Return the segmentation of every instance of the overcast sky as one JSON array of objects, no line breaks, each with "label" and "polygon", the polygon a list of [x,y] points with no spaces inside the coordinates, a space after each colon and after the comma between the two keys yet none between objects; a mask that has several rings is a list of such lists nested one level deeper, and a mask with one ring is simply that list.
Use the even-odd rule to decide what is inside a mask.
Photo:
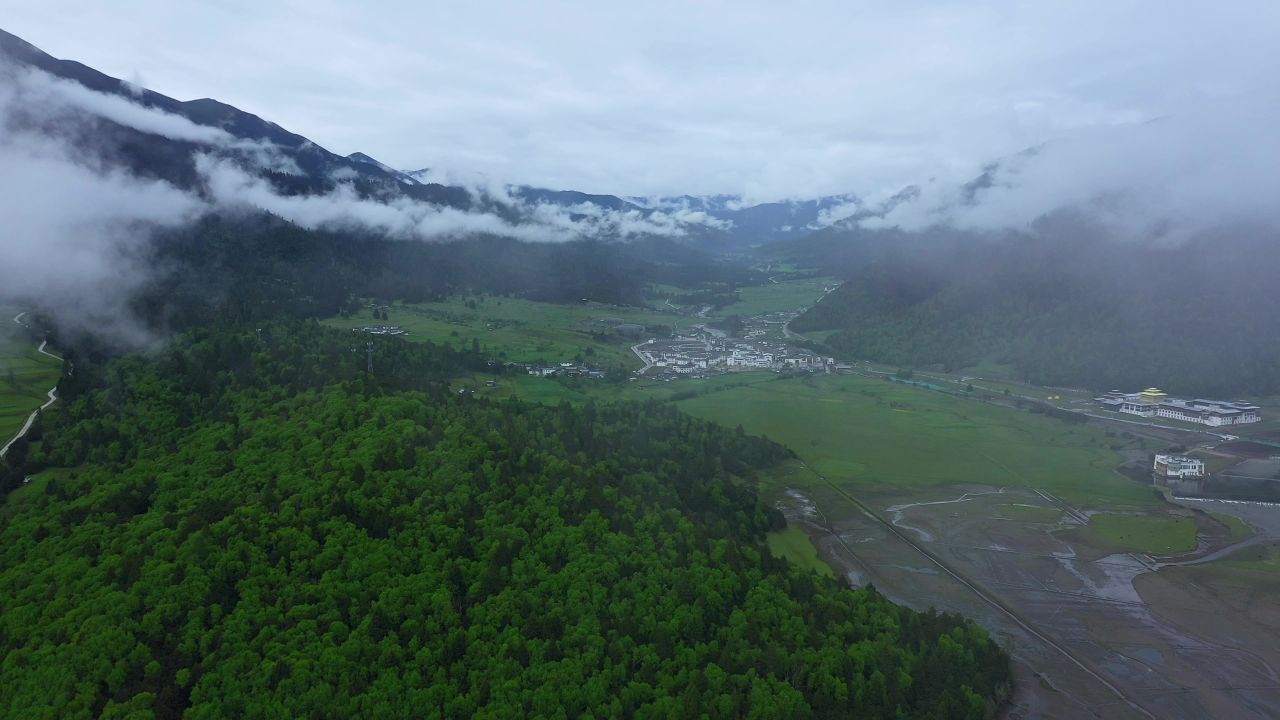
[{"label": "overcast sky", "polygon": [[[483,173],[492,179],[615,194],[740,193],[757,200],[851,191],[871,195],[931,178],[965,178],[984,162],[1050,139],[1095,135],[1110,128],[1248,104],[1269,109],[1280,95],[1280,3],[1275,0],[1154,0],[815,2],[510,2],[224,2],[0,0],[0,25],[57,57],[73,59],[180,99],[213,97],[267,118],[340,154],[361,150],[393,166]],[[1275,134],[1274,129],[1234,117],[1227,144]]]}]

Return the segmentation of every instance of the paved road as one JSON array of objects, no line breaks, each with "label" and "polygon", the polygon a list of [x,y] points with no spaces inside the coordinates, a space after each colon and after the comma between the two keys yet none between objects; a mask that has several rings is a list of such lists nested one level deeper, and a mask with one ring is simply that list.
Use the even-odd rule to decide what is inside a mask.
[{"label": "paved road", "polygon": [[[1179,432],[1205,434],[1223,440],[1228,440],[1228,435],[1209,430],[1165,425],[1148,421],[1130,420],[1107,415],[1102,415],[1060,406],[1055,406],[1060,409],[1102,421],[1126,424]],[[987,382],[992,380],[979,377],[963,377],[959,379],[948,377],[941,377],[917,371],[917,375],[939,382],[951,382],[959,385],[972,384],[975,389],[999,395],[1004,391],[976,384],[975,382]],[[1037,402],[1043,402],[1042,398],[1012,393],[1011,396]]]},{"label": "paved road", "polygon": [[[804,336],[789,329],[789,323],[795,318],[789,318],[783,326],[784,338],[791,339],[808,340]],[[837,282],[834,286],[824,291],[823,293],[810,307],[816,306],[820,301],[840,286]]]},{"label": "paved road", "polygon": [[792,319],[788,319],[783,326],[784,337],[787,339],[796,339],[805,340],[804,336],[794,332],[789,329],[789,325]]},{"label": "paved road", "polygon": [[[56,400],[56,385],[47,392],[48,400],[37,409],[30,414],[20,430],[0,448],[0,457],[6,455],[10,447],[19,439],[27,434],[39,413],[53,404]],[[47,340],[43,340],[38,348],[38,352],[61,362],[62,358],[47,351]],[[22,318],[27,312],[21,312],[13,318],[14,322],[25,327],[27,325],[22,322]]]},{"label": "paved road", "polygon": [[639,347],[649,343],[645,342],[646,343],[639,343],[631,347],[632,352],[644,363],[644,367],[640,370],[636,374],[642,374],[648,370],[653,364],[646,355],[640,352]]}]

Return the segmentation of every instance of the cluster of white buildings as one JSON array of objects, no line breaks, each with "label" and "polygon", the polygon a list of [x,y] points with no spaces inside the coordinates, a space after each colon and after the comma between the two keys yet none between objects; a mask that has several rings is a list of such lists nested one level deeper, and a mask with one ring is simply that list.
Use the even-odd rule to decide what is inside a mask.
[{"label": "cluster of white buildings", "polygon": [[603,379],[607,376],[606,372],[583,364],[568,362],[563,362],[553,365],[522,365],[530,376],[545,377],[583,377],[591,379]]},{"label": "cluster of white buildings", "polygon": [[397,336],[406,335],[409,333],[399,325],[366,325],[355,329],[355,330],[374,335],[382,335]]},{"label": "cluster of white buildings", "polygon": [[676,375],[697,375],[713,370],[773,370],[794,369],[816,371],[826,371],[834,362],[832,358],[820,356],[806,350],[792,347],[780,342],[741,340],[704,335],[700,337],[679,337],[668,340],[652,340],[636,347],[636,351],[648,365]]},{"label": "cluster of white buildings", "polygon": [[1205,466],[1203,460],[1184,456],[1164,454],[1158,454],[1154,456],[1153,470],[1158,476],[1183,479],[1204,477],[1205,473]]},{"label": "cluster of white buildings", "polygon": [[1120,391],[1112,391],[1096,399],[1104,409],[1145,417],[1159,417],[1214,426],[1236,425],[1262,421],[1258,405],[1240,401],[1223,401],[1203,399],[1184,400],[1170,397],[1158,388],[1150,388],[1136,393],[1124,393]]}]

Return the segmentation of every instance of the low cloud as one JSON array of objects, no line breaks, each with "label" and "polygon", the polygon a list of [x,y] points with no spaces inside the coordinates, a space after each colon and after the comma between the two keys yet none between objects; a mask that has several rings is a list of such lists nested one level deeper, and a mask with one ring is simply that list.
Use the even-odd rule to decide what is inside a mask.
[{"label": "low cloud", "polygon": [[[393,192],[379,198],[363,197],[343,173],[330,173],[335,189],[319,195],[283,195],[255,172],[262,168],[299,173],[296,165],[281,149],[269,143],[240,140],[221,128],[202,126],[180,116],[133,102],[143,92],[129,89],[129,97],[97,92],[39,71],[0,64],[0,215],[6,222],[6,240],[0,252],[0,295],[45,306],[65,325],[105,332],[123,344],[139,344],[150,337],[128,310],[129,299],[153,272],[142,260],[153,231],[193,221],[203,213],[228,208],[259,208],[307,228],[367,230],[406,240],[460,239],[480,235],[497,235],[538,242],[557,242],[587,237],[632,238],[645,235],[683,236],[694,226],[718,227],[719,220],[686,208],[657,211],[634,209],[612,210],[585,202],[571,207],[522,201],[508,185],[486,181],[466,185],[484,211],[430,205]],[[113,148],[99,145],[98,118],[151,135],[193,144],[199,192],[187,192],[162,181],[140,179],[112,165]]]},{"label": "low cloud", "polygon": [[345,228],[374,230],[401,239],[451,239],[483,234],[495,234],[533,241],[549,241],[567,239],[550,228],[512,224],[493,214],[468,212],[448,207],[438,207],[403,197],[380,200],[361,198],[349,183],[339,182],[332,192],[319,195],[281,195],[267,182],[229,161],[202,153],[196,157],[196,168],[204,180],[214,205],[229,207],[250,207],[264,210],[307,228]]},{"label": "low cloud", "polygon": [[843,224],[849,222],[865,209],[864,204],[857,200],[851,200],[819,211],[817,219],[808,225],[809,229],[815,230]]},{"label": "low cloud", "polygon": [[49,310],[67,326],[109,334],[123,344],[140,344],[148,338],[147,332],[133,318],[126,305],[131,294],[147,277],[147,271],[139,265],[139,256],[154,229],[191,221],[205,208],[202,202],[164,182],[140,180],[122,173],[89,167],[68,156],[65,147],[35,135],[5,133],[0,144],[0,215],[5,221],[5,237],[0,265],[0,286],[5,296],[35,303]]},{"label": "low cloud", "polygon": [[403,240],[459,239],[484,234],[499,235],[532,242],[559,242],[591,237],[626,239],[650,235],[677,237],[688,235],[690,225],[703,224],[715,227],[715,219],[692,211],[648,212],[637,209],[614,210],[585,202],[567,206],[543,202],[526,202],[515,194],[512,187],[497,182],[464,186],[481,205],[500,206],[517,219],[511,221],[493,212],[467,211],[427,204],[402,196],[376,199],[362,198],[349,183],[339,181],[335,189],[325,194],[287,196],[277,193],[270,184],[226,159],[204,154],[197,157],[196,167],[216,205],[258,207],[307,228],[370,229]]},{"label": "low cloud", "polygon": [[[76,82],[56,77],[37,69],[13,66],[0,57],[0,74],[9,118],[34,120],[44,127],[77,123],[86,116],[98,117],[143,133],[157,135],[171,140],[207,146],[231,153],[255,167],[296,175],[303,174],[295,163],[271,142],[241,139],[220,128],[198,124],[180,115],[144,105],[122,96],[92,90]],[[146,91],[130,81],[122,81],[121,86],[132,98],[141,99]]]},{"label": "low cloud", "polygon": [[1176,239],[1214,226],[1233,223],[1280,224],[1280,211],[1273,200],[1280,195],[1280,178],[1274,171],[1280,164],[1280,139],[1270,132],[1252,133],[1243,129],[1261,127],[1280,110],[1275,104],[1258,100],[1204,109],[1190,109],[1176,116],[1083,131],[1061,137],[988,167],[978,183],[932,182],[921,185],[914,201],[901,203],[882,216],[861,220],[864,227],[897,227],[908,231],[943,225],[978,231],[1025,228],[1058,211],[1072,211],[1083,215],[1122,236],[1144,238],[1165,237]]},{"label": "low cloud", "polygon": [[465,173],[426,169],[411,174],[421,182],[458,186],[467,190],[477,202],[501,205],[514,211],[527,223],[540,225],[561,241],[578,237],[604,237],[626,239],[649,235],[685,238],[696,225],[724,231],[732,228],[732,222],[716,218],[703,211],[690,209],[686,204],[669,204],[658,207],[645,206],[617,210],[586,202],[564,205],[547,202],[531,202],[521,197],[517,186],[481,173]]}]

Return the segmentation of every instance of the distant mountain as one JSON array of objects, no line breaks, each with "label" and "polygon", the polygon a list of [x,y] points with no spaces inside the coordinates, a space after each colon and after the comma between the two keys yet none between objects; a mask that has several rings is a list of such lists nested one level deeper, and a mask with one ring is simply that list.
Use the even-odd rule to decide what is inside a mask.
[{"label": "distant mountain", "polygon": [[855,209],[859,198],[851,194],[825,196],[814,199],[790,200],[760,203],[747,203],[739,196],[722,194],[705,196],[676,196],[653,198],[627,198],[633,203],[654,209],[673,210],[681,209],[693,212],[704,212],[710,217],[730,224],[729,239],[734,249],[743,249],[803,236],[827,226]]},{"label": "distant mountain", "polygon": [[[419,183],[359,152],[344,158],[303,137],[250,113],[209,98],[181,101],[115,78],[75,61],[56,59],[18,37],[0,30],[0,82],[29,67],[100,93],[120,98],[134,104],[185,118],[196,125],[221,130],[237,140],[268,146],[292,167],[286,172],[258,169],[258,175],[270,181],[281,194],[306,194],[332,191],[339,179],[349,182],[364,196],[406,196],[423,202],[466,209],[473,204],[469,194],[459,188]],[[90,118],[94,132],[65,138],[81,151],[107,163],[124,165],[132,174],[164,180],[186,190],[200,190],[194,157],[195,152],[211,152],[243,162],[248,152],[205,143],[171,139],[102,117]],[[10,119],[30,123],[39,117],[38,108],[29,108],[28,116]]]},{"label": "distant mountain", "polygon": [[347,159],[356,162],[363,163],[374,166],[395,178],[405,185],[422,185],[424,184],[410,174],[399,171],[381,162],[362,152],[355,152],[348,155]]},{"label": "distant mountain", "polygon": [[[803,236],[839,221],[855,211],[857,196],[850,194],[826,196],[808,200],[789,200],[761,203],[747,203],[739,196],[730,194],[665,196],[654,198],[587,193],[569,190],[557,190],[521,185],[512,185],[506,189],[512,196],[532,204],[547,204],[570,209],[591,206],[610,211],[635,212],[646,218],[658,212],[684,219],[691,232],[687,241],[705,250],[733,252]],[[413,179],[426,182],[434,176],[429,168],[403,173]],[[480,186],[488,182],[478,174],[475,179]]]},{"label": "distant mountain", "polygon": [[[12,34],[0,30],[0,82],[13,81],[24,68],[32,68],[99,93],[186,119],[198,127],[216,129],[238,141],[232,144],[178,137],[85,110],[82,120],[88,130],[61,138],[101,165],[118,165],[137,176],[164,180],[182,189],[199,193],[205,190],[196,159],[198,155],[210,155],[236,163],[242,170],[268,182],[281,195],[312,195],[330,193],[342,185],[352,188],[360,198],[391,202],[402,198],[465,211],[489,213],[512,225],[534,220],[547,207],[563,210],[585,238],[612,240],[654,235],[672,237],[699,250],[736,254],[749,248],[803,236],[840,219],[856,206],[856,197],[849,195],[749,204],[734,195],[682,196],[641,198],[512,185],[495,192],[478,173],[473,183],[440,183],[430,170],[401,171],[360,151],[343,156],[261,117],[210,98],[181,101],[107,75],[75,61],[57,59]],[[63,127],[44,128],[40,107],[30,107],[8,119],[22,129],[66,133]]]}]

